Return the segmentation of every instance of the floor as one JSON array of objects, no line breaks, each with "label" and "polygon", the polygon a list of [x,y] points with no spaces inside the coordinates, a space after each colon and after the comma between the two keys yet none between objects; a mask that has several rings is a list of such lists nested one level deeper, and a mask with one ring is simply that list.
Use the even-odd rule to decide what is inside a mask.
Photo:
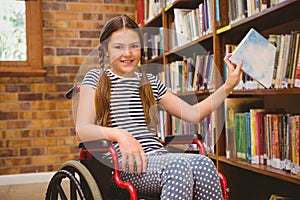
[{"label": "floor", "polygon": [[31,173],[11,175],[1,175],[0,178],[0,200],[44,200],[45,198],[46,191],[50,180],[54,173],[48,172],[50,173]]},{"label": "floor", "polygon": [[0,199],[3,200],[25,200],[26,198],[32,200],[41,200],[45,199],[45,196],[48,183],[31,183],[29,184],[25,184],[5,185],[0,185]]}]

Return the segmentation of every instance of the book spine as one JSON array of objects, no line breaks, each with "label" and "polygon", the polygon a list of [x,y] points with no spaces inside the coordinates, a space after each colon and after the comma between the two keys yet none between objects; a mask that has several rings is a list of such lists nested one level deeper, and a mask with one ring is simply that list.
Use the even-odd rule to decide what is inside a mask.
[{"label": "book spine", "polygon": [[294,86],[296,87],[300,87],[300,46],[299,44],[298,55],[296,61],[297,59],[297,65],[296,69],[295,76]]},{"label": "book spine", "polygon": [[272,159],[271,166],[278,169],[280,168],[280,150],[279,145],[280,147],[279,140],[279,121],[278,117],[280,117],[276,114],[274,114],[272,118],[273,123],[272,136]]},{"label": "book spine", "polygon": [[272,142],[271,138],[272,132],[272,125],[271,121],[272,115],[268,114],[267,113],[264,119],[265,123],[265,144],[264,157],[266,165],[270,166],[271,164],[271,160],[272,152],[271,148]]},{"label": "book spine", "polygon": [[234,109],[232,108],[227,108],[226,117],[225,115],[226,121],[225,127],[226,129],[226,158],[235,160],[236,158],[236,144],[235,137],[236,139],[235,126],[235,118]]},{"label": "book spine", "polygon": [[245,115],[245,126],[246,136],[247,156],[246,155],[247,162],[251,163],[252,162],[252,158],[251,141],[251,124],[250,119],[251,117],[250,112],[246,112]]},{"label": "book spine", "polygon": [[256,124],[255,113],[256,113],[255,109],[250,109],[251,121],[251,151],[252,158],[251,163],[254,164],[258,164],[257,147],[257,133]]},{"label": "book spine", "polygon": [[272,44],[276,47],[276,51],[274,63],[274,68],[272,82],[272,87],[275,87],[277,76],[278,63],[280,51],[280,36],[278,35],[269,35],[269,40],[271,43]]},{"label": "book spine", "polygon": [[265,114],[264,112],[258,112],[255,117],[257,134],[257,148],[258,164],[263,164],[263,155],[264,137],[264,130],[263,132],[264,123],[263,118]]},{"label": "book spine", "polygon": [[300,117],[298,114],[296,117],[296,125],[295,129],[296,133],[295,132],[296,138],[296,174],[299,175],[300,175]]},{"label": "book spine", "polygon": [[235,127],[236,133],[236,141],[237,159],[242,161],[246,161],[247,157],[247,151],[246,134],[246,130],[245,114],[243,113],[236,113],[235,115],[236,129]]},{"label": "book spine", "polygon": [[144,8],[145,10],[144,0],[136,0],[136,4],[137,10],[136,8],[137,14],[137,23],[139,27],[143,27],[145,18],[144,17]]}]

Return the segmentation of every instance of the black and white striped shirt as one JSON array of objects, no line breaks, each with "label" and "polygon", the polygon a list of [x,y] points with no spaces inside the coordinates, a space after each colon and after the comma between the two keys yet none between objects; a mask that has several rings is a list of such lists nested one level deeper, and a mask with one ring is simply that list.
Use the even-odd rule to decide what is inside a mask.
[{"label": "black and white striped shirt", "polygon": [[[145,120],[144,112],[139,94],[139,86],[141,77],[141,73],[136,73],[137,76],[134,78],[126,78],[119,76],[115,74],[108,68],[105,72],[111,80],[111,104],[110,108],[112,124],[112,127],[116,127],[127,130],[130,133],[139,141],[143,148],[146,154],[147,153],[159,151],[165,151],[164,147],[156,136],[148,130]],[[152,87],[153,93],[156,101],[160,100],[167,90],[166,86],[152,74],[147,74],[148,79]],[[94,69],[88,72],[85,76],[82,82],[82,85],[86,85],[91,87],[96,90],[100,73],[100,70]],[[118,144],[114,145],[119,153]]]}]

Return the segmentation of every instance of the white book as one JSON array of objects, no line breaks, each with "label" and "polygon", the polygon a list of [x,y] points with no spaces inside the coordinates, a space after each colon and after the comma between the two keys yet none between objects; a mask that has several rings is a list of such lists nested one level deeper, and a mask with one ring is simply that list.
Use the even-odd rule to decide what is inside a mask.
[{"label": "white book", "polygon": [[188,31],[186,25],[188,22],[185,16],[190,12],[191,12],[191,9],[182,9],[174,8],[174,18],[175,28],[177,40],[178,47],[179,47],[189,42],[189,36]]},{"label": "white book", "polygon": [[259,33],[255,29],[251,28],[250,30],[238,45],[233,52],[231,57],[229,58],[233,63],[237,64],[242,61],[243,63],[242,70],[266,88],[270,88],[272,84],[273,73],[274,69],[274,64],[276,51],[276,47],[271,44],[269,40],[265,38]]}]

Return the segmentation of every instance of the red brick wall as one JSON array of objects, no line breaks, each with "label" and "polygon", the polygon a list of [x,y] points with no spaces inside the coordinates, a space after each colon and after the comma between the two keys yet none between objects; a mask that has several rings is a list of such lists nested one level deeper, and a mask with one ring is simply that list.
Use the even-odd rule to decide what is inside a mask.
[{"label": "red brick wall", "polygon": [[33,172],[55,171],[60,164],[71,159],[77,159],[79,151],[77,147],[78,143],[75,138],[74,127],[74,121],[72,111],[72,102],[65,99],[64,94],[74,83],[74,78],[82,62],[91,49],[98,45],[98,39],[101,28],[107,20],[114,16],[121,14],[126,14],[134,18],[135,16],[135,0],[42,0],[43,26],[44,67],[47,71],[46,76],[38,77],[0,77],[0,174],[11,174]]}]

